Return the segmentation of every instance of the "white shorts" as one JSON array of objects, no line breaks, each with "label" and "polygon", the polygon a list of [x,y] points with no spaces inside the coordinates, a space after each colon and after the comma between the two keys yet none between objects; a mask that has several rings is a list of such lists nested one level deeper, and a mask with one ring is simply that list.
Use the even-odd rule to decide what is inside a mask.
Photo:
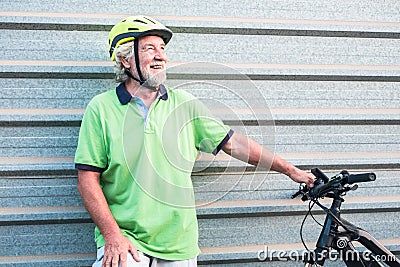
[{"label": "white shorts", "polygon": [[[151,257],[142,253],[143,252],[138,252],[141,260],[140,262],[136,262],[131,254],[127,252],[127,266],[130,267],[197,267],[197,257],[188,260],[176,261],[172,261]],[[97,250],[97,258],[96,262],[91,267],[102,267],[102,260],[104,256],[104,247],[102,247]]]}]

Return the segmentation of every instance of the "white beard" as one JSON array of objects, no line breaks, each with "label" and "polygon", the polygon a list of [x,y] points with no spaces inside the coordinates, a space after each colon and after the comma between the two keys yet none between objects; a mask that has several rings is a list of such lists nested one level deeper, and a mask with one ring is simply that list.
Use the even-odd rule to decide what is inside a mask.
[{"label": "white beard", "polygon": [[151,87],[157,87],[161,84],[165,82],[166,78],[166,70],[164,69],[160,70],[160,71],[153,75],[151,75],[147,70],[143,70],[142,68],[142,73],[143,77],[146,82],[144,83]]}]

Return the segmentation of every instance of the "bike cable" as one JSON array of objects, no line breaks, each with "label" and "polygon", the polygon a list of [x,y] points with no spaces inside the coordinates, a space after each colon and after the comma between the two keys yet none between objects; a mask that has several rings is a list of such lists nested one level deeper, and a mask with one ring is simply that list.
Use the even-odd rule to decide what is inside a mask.
[{"label": "bike cable", "polygon": [[[314,216],[311,211],[312,207],[316,204],[316,201],[310,201],[309,204],[309,208],[310,214],[312,218],[319,226],[323,227],[323,223],[322,225]],[[311,202],[313,203],[311,207]]]},{"label": "bike cable", "polygon": [[309,215],[311,215],[311,213],[312,209],[315,204],[315,202],[310,201],[309,203],[309,207],[308,211],[304,217],[300,227],[300,235],[301,241],[304,247],[307,251],[307,252],[311,252],[310,251],[305,242],[303,236],[303,228],[306,220]]},{"label": "bike cable", "polygon": [[[313,256],[313,254],[309,248],[307,246],[304,240],[303,235],[303,228],[306,220],[308,216],[310,214],[315,221],[313,214],[312,216],[312,209],[315,204],[316,200],[311,200],[309,203],[309,207],[308,211],[304,217],[300,227],[300,235],[301,241],[304,247],[308,253],[309,257],[312,257],[312,260],[315,264],[316,260]],[[315,266],[317,266],[316,264]]]}]

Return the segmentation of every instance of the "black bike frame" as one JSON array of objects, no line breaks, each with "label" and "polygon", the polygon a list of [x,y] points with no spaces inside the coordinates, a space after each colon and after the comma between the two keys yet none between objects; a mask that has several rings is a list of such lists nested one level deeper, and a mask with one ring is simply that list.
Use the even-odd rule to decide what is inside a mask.
[{"label": "black bike frame", "polygon": [[[385,266],[380,262],[384,262],[391,267],[400,267],[400,260],[366,231],[356,226],[345,220],[340,218],[340,211],[341,205],[344,200],[337,194],[332,195],[333,201],[331,207],[328,209],[317,202],[315,203],[327,212],[324,224],[316,245],[316,248],[313,255],[309,255],[305,260],[306,263],[311,264],[316,264],[322,267],[332,248],[338,251],[341,258],[348,267],[374,267]],[[370,251],[360,252],[356,250],[351,241],[357,241]]]}]

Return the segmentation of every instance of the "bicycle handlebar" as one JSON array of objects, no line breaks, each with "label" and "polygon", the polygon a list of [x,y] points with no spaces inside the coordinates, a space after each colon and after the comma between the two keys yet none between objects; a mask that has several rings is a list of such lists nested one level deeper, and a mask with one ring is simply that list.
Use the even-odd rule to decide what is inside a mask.
[{"label": "bicycle handlebar", "polygon": [[347,181],[348,184],[352,184],[356,183],[365,182],[375,181],[376,179],[376,175],[373,173],[365,173],[361,174],[352,174],[348,176]]},{"label": "bicycle handlebar", "polygon": [[306,185],[292,196],[293,199],[299,195],[302,195],[302,199],[303,201],[320,198],[326,196],[329,192],[333,192],[335,190],[339,190],[339,194],[350,190],[356,188],[356,187],[351,188],[347,186],[356,183],[375,181],[377,176],[373,173],[351,174],[344,170],[339,174],[329,178],[318,168],[315,168],[310,171],[315,175],[316,179],[313,188],[308,188]]}]

